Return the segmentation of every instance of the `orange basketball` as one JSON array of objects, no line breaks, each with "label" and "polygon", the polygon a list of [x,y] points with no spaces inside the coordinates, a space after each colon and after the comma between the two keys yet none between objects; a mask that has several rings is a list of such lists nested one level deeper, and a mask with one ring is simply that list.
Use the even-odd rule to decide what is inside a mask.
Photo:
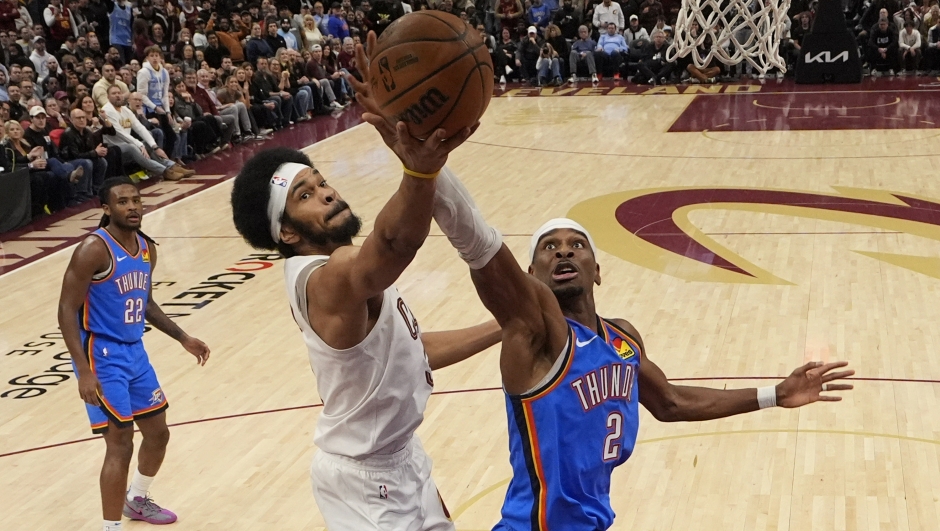
[{"label": "orange basketball", "polygon": [[377,41],[370,58],[371,84],[375,100],[383,116],[391,122],[404,121],[412,135],[420,139],[426,138],[436,129],[443,128],[449,137],[464,128],[474,125],[485,111],[493,92],[494,69],[488,51],[479,33],[456,16],[438,11],[420,11],[407,14],[388,26]]}]

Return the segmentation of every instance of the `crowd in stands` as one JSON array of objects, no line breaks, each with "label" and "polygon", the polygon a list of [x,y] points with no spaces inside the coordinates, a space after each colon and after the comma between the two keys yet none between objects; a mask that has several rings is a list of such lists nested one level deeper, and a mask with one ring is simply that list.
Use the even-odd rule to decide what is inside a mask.
[{"label": "crowd in stands", "polygon": [[315,117],[342,112],[355,96],[346,74],[361,78],[354,56],[355,46],[370,28],[379,32],[404,13],[404,6],[377,2],[373,11],[366,0],[354,8],[349,2],[330,4],[328,14],[321,2],[254,0],[63,0],[0,0],[0,173],[29,172],[28,201],[33,219],[95,198],[99,186],[108,176],[129,175],[135,179],[161,178],[175,181],[195,173],[185,165],[243,142],[267,140],[280,130]]},{"label": "crowd in stands", "polygon": [[[519,81],[541,86],[601,78],[629,79],[636,83],[657,84],[686,82],[699,83],[734,80],[746,75],[761,76],[746,61],[732,66],[715,60],[703,67],[693,63],[692,56],[667,58],[666,52],[672,43],[675,24],[682,5],[681,0],[564,0],[559,5],[558,0],[489,0],[485,5],[462,6],[457,12],[483,31],[493,57],[499,82]],[[856,35],[865,75],[935,75],[940,72],[940,7],[937,0],[925,0],[904,4],[899,0],[839,0],[846,16],[847,26]],[[786,31],[781,37],[780,49],[789,74],[793,73],[804,38],[811,33],[818,0],[792,0],[786,16]],[[700,56],[706,56],[713,44],[707,34],[699,45]],[[693,21],[688,29],[693,36],[702,35],[702,29]],[[754,12],[763,6],[752,0],[748,7]],[[747,35],[735,35],[741,43],[747,40]],[[731,46],[730,38],[718,46]],[[782,72],[772,70],[771,75],[783,76]]]},{"label": "crowd in stands", "polygon": [[[682,0],[447,0],[341,0],[329,4],[308,0],[11,0],[0,0],[0,165],[3,173],[29,169],[32,215],[37,216],[90,200],[105,177],[122,174],[178,180],[194,173],[185,164],[243,142],[268,139],[279,130],[320,115],[342,112],[355,96],[345,74],[361,79],[354,56],[354,48],[372,30],[380,35],[390,23],[411,11],[436,9],[458,16],[480,32],[493,58],[496,82],[516,81],[539,85],[623,77],[638,83],[708,82],[750,74],[747,64],[695,66],[690,56],[669,61],[666,56]],[[940,71],[940,10],[936,0],[901,5],[899,0],[843,0],[846,14],[870,73]],[[781,48],[792,66],[798,56],[802,39],[811,31],[817,0],[793,0]]]}]

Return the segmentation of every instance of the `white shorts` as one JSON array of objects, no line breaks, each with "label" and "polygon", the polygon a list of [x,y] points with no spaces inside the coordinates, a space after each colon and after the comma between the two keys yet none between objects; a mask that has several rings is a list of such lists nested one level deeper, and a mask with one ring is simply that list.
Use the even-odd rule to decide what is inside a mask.
[{"label": "white shorts", "polygon": [[311,476],[314,496],[329,531],[454,531],[455,527],[449,519],[431,474],[431,461],[416,436],[401,450],[388,456],[371,456],[361,461],[320,451],[315,454],[311,467]]}]

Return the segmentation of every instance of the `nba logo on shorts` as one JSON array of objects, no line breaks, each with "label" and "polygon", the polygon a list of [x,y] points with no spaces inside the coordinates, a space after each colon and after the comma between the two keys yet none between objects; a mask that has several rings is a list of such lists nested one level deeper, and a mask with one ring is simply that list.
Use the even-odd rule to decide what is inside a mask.
[{"label": "nba logo on shorts", "polygon": [[384,485],[380,485],[379,488],[379,498],[382,499],[388,499],[388,491],[386,486]]},{"label": "nba logo on shorts", "polygon": [[287,187],[288,183],[287,179],[283,177],[275,175],[271,180],[271,184],[274,185],[282,187]]}]

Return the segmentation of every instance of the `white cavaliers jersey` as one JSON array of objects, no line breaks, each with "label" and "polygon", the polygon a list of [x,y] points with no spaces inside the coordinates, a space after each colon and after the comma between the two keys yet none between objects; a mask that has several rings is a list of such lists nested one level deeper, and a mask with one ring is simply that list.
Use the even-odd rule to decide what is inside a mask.
[{"label": "white cavaliers jersey", "polygon": [[350,349],[338,350],[329,347],[311,328],[307,312],[306,285],[312,272],[326,263],[329,256],[293,256],[285,261],[285,273],[288,296],[294,318],[303,333],[311,366],[316,378],[320,396],[324,405],[315,432],[314,442],[323,451],[352,458],[360,458],[373,454],[391,454],[405,447],[422,421],[427,401],[432,391],[433,381],[417,322],[395,287],[391,286],[384,291],[381,311],[373,328],[362,342]]}]

